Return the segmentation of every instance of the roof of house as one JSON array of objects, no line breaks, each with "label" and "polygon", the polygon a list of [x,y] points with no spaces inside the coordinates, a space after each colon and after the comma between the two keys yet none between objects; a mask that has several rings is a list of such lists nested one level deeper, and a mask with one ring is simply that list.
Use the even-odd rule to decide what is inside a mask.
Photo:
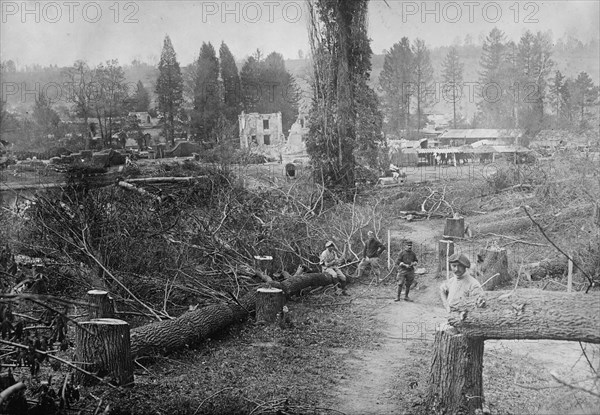
[{"label": "roof of house", "polygon": [[441,139],[452,139],[469,138],[486,139],[509,138],[521,137],[523,134],[523,130],[517,129],[450,129],[438,137]]}]

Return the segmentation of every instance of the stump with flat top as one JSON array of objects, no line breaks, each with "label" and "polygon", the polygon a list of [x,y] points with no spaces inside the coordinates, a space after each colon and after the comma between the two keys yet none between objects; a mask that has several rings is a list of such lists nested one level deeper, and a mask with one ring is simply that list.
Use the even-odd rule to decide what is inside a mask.
[{"label": "stump with flat top", "polygon": [[[128,323],[122,320],[106,318],[101,318],[79,323],[76,330],[75,353],[75,359],[77,366],[100,377],[104,378],[117,385],[125,385],[133,383],[133,364],[130,347],[130,328]],[[98,383],[96,379],[76,370],[73,381],[82,385],[91,385]]]},{"label": "stump with flat top", "polygon": [[447,218],[443,235],[445,237],[453,237],[464,238],[465,232],[464,217],[457,217],[453,218]]},{"label": "stump with flat top", "polygon": [[449,264],[447,268],[447,258],[454,254],[454,243],[452,240],[448,240],[444,239],[439,241],[438,258],[439,260],[438,271],[440,274],[446,272],[446,270],[449,270]]},{"label": "stump with flat top", "polygon": [[274,288],[257,288],[256,307],[256,321],[260,323],[265,323],[269,324],[275,322],[277,318],[277,314],[283,312],[283,307],[285,303],[285,294],[282,289]]},{"label": "stump with flat top", "polygon": [[485,283],[484,289],[490,291],[507,282],[511,279],[508,270],[508,260],[507,249],[495,247],[490,247],[478,253],[478,262],[482,260],[482,261],[479,265],[476,277],[482,285]]},{"label": "stump with flat top", "polygon": [[483,338],[465,336],[446,324],[436,329],[426,401],[432,413],[463,414],[473,414],[477,409],[482,409],[483,401],[483,386],[482,377],[484,342]]},{"label": "stump with flat top", "polygon": [[115,316],[114,302],[107,292],[102,290],[91,290],[87,292],[89,305],[88,308],[88,319],[107,318],[114,318]]}]

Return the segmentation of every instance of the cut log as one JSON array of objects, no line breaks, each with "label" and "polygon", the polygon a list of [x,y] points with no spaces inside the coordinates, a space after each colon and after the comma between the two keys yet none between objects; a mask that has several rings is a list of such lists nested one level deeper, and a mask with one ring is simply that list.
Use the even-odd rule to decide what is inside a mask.
[{"label": "cut log", "polygon": [[483,386],[482,377],[484,342],[482,338],[468,337],[459,333],[451,327],[446,324],[436,330],[426,401],[431,413],[464,414],[473,414],[477,410],[482,408],[483,400]]},{"label": "cut log", "polygon": [[476,277],[482,285],[485,283],[484,289],[490,291],[510,281],[510,276],[508,270],[508,257],[506,249],[494,247],[491,247],[481,251],[478,255],[478,267]]},{"label": "cut log", "polygon": [[459,217],[455,218],[447,218],[443,235],[445,237],[454,237],[463,238],[465,234],[464,217]]},{"label": "cut log", "polygon": [[444,239],[439,241],[438,258],[438,270],[439,274],[446,273],[444,272],[449,271],[449,266],[447,266],[447,258],[454,254],[454,243],[452,240],[448,240]]},{"label": "cut log", "polygon": [[[188,312],[175,319],[158,322],[135,328],[131,332],[131,352],[134,357],[155,353],[164,353],[194,345],[206,339],[212,334],[246,317],[255,310],[257,292],[251,291],[242,297],[238,303],[212,305],[204,308]],[[330,285],[337,281],[329,275],[321,273],[302,273],[280,282],[273,281],[268,275],[261,271],[254,270],[249,267],[240,267],[239,271],[252,275],[260,276],[270,287],[280,289],[288,296],[299,294],[304,288]]]},{"label": "cut log", "polygon": [[535,281],[541,280],[547,276],[561,276],[567,272],[568,268],[568,264],[567,259],[561,256],[557,258],[549,260],[544,260],[539,262],[531,263],[524,265],[524,269],[531,275],[531,279]]},{"label": "cut log", "polygon": [[[130,328],[127,322],[115,319],[101,318],[79,323],[76,330],[75,360],[77,365],[86,371],[94,373],[103,378],[107,378],[112,383],[119,385],[127,385],[133,383],[133,363],[130,346]],[[97,383],[96,379],[77,371],[74,374],[74,381],[79,384],[90,385]]]},{"label": "cut log", "polygon": [[260,288],[257,290],[256,305],[256,321],[259,323],[272,323],[276,321],[278,314],[283,312],[283,307],[285,303],[285,295],[283,290],[275,288]]},{"label": "cut log", "polygon": [[600,308],[600,293],[594,292],[589,294],[542,291],[530,289],[513,291],[486,292],[484,307],[476,307],[474,299],[459,303],[451,314],[448,322],[461,333],[470,336],[478,336],[488,339],[538,339],[580,341],[600,344],[600,320],[597,312]]},{"label": "cut log", "polygon": [[89,305],[88,308],[88,319],[107,318],[115,318],[115,313],[114,304],[113,299],[109,297],[108,292],[101,290],[91,290],[87,292]]},{"label": "cut log", "polygon": [[218,304],[187,312],[175,319],[153,323],[136,328],[131,331],[131,352],[133,357],[155,353],[165,353],[183,348],[187,346],[192,346],[206,339],[212,334],[236,322],[240,321],[255,309],[256,292],[252,291],[242,297],[238,303]]}]

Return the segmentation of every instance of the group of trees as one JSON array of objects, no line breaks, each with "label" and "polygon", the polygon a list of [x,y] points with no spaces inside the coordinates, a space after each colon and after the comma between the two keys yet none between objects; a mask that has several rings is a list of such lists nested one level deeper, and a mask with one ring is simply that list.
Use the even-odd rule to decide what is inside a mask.
[{"label": "group of trees", "polygon": [[479,125],[501,128],[521,128],[531,131],[538,131],[543,128],[556,127],[561,128],[576,127],[586,127],[589,121],[587,109],[598,104],[598,90],[587,73],[582,72],[575,78],[566,79],[560,71],[554,69],[555,63],[552,59],[552,43],[548,35],[541,32],[534,34],[528,31],[523,34],[518,44],[506,40],[505,33],[494,27],[484,42],[481,63],[482,70],[480,82],[482,89],[482,99],[479,104],[479,112],[475,121]]},{"label": "group of trees", "polygon": [[[422,110],[441,100],[451,105],[454,119],[453,127],[457,129],[457,123],[461,118],[461,101],[475,97],[477,108],[471,127],[488,128],[519,128],[534,132],[546,128],[587,127],[590,121],[590,107],[598,105],[598,88],[586,72],[581,72],[576,78],[567,78],[555,68],[555,63],[552,58],[553,47],[549,33],[525,31],[518,43],[508,40],[501,30],[494,28],[484,40],[481,49],[479,79],[465,79],[464,66],[458,48],[451,47],[443,60],[438,76],[434,74],[429,51],[422,40],[417,39],[411,44],[406,36],[385,52],[384,65],[379,80],[385,118],[384,131],[389,134],[399,136],[403,131],[412,129],[419,130],[426,121]],[[440,85],[434,85],[434,79],[441,81]]]},{"label": "group of trees", "polygon": [[[434,74],[429,51],[423,40],[416,38],[412,45],[407,37],[403,37],[400,42],[396,43],[386,52],[383,69],[379,79],[379,84],[382,94],[383,108],[386,115],[386,121],[384,127],[387,134],[400,135],[402,131],[414,127],[418,130],[423,126],[426,121],[423,111],[432,101],[434,97],[430,94],[434,80]],[[411,106],[413,102],[416,107],[415,119],[411,121]]]},{"label": "group of trees", "polygon": [[260,51],[249,57],[239,72],[235,59],[227,45],[223,41],[219,49],[219,56],[211,43],[203,43],[197,60],[184,71],[180,67],[170,38],[166,36],[159,66],[159,74],[156,92],[158,96],[158,109],[164,116],[164,132],[168,140],[173,140],[173,133],[177,123],[189,123],[189,129],[192,140],[208,143],[217,143],[227,138],[236,137],[238,129],[238,116],[242,111],[264,113],[282,112],[283,132],[287,132],[298,116],[299,91],[294,78],[286,69],[284,59],[281,54],[274,52],[263,59]]}]

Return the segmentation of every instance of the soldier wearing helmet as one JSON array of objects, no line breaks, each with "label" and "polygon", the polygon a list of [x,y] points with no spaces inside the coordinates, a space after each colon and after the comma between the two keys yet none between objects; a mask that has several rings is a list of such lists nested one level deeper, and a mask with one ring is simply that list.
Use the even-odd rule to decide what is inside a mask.
[{"label": "soldier wearing helmet", "polygon": [[342,272],[339,267],[341,261],[335,251],[336,247],[332,240],[325,243],[325,250],[321,253],[320,258],[320,263],[322,267],[322,272],[327,274],[334,278],[339,280],[342,291],[342,295],[349,295],[346,291],[346,276]]},{"label": "soldier wearing helmet", "polygon": [[454,276],[440,285],[440,296],[445,307],[448,312],[459,303],[462,299],[479,296],[483,295],[483,290],[481,284],[469,274],[468,269],[471,265],[469,259],[463,254],[456,253],[449,257],[449,262],[451,266]]}]

